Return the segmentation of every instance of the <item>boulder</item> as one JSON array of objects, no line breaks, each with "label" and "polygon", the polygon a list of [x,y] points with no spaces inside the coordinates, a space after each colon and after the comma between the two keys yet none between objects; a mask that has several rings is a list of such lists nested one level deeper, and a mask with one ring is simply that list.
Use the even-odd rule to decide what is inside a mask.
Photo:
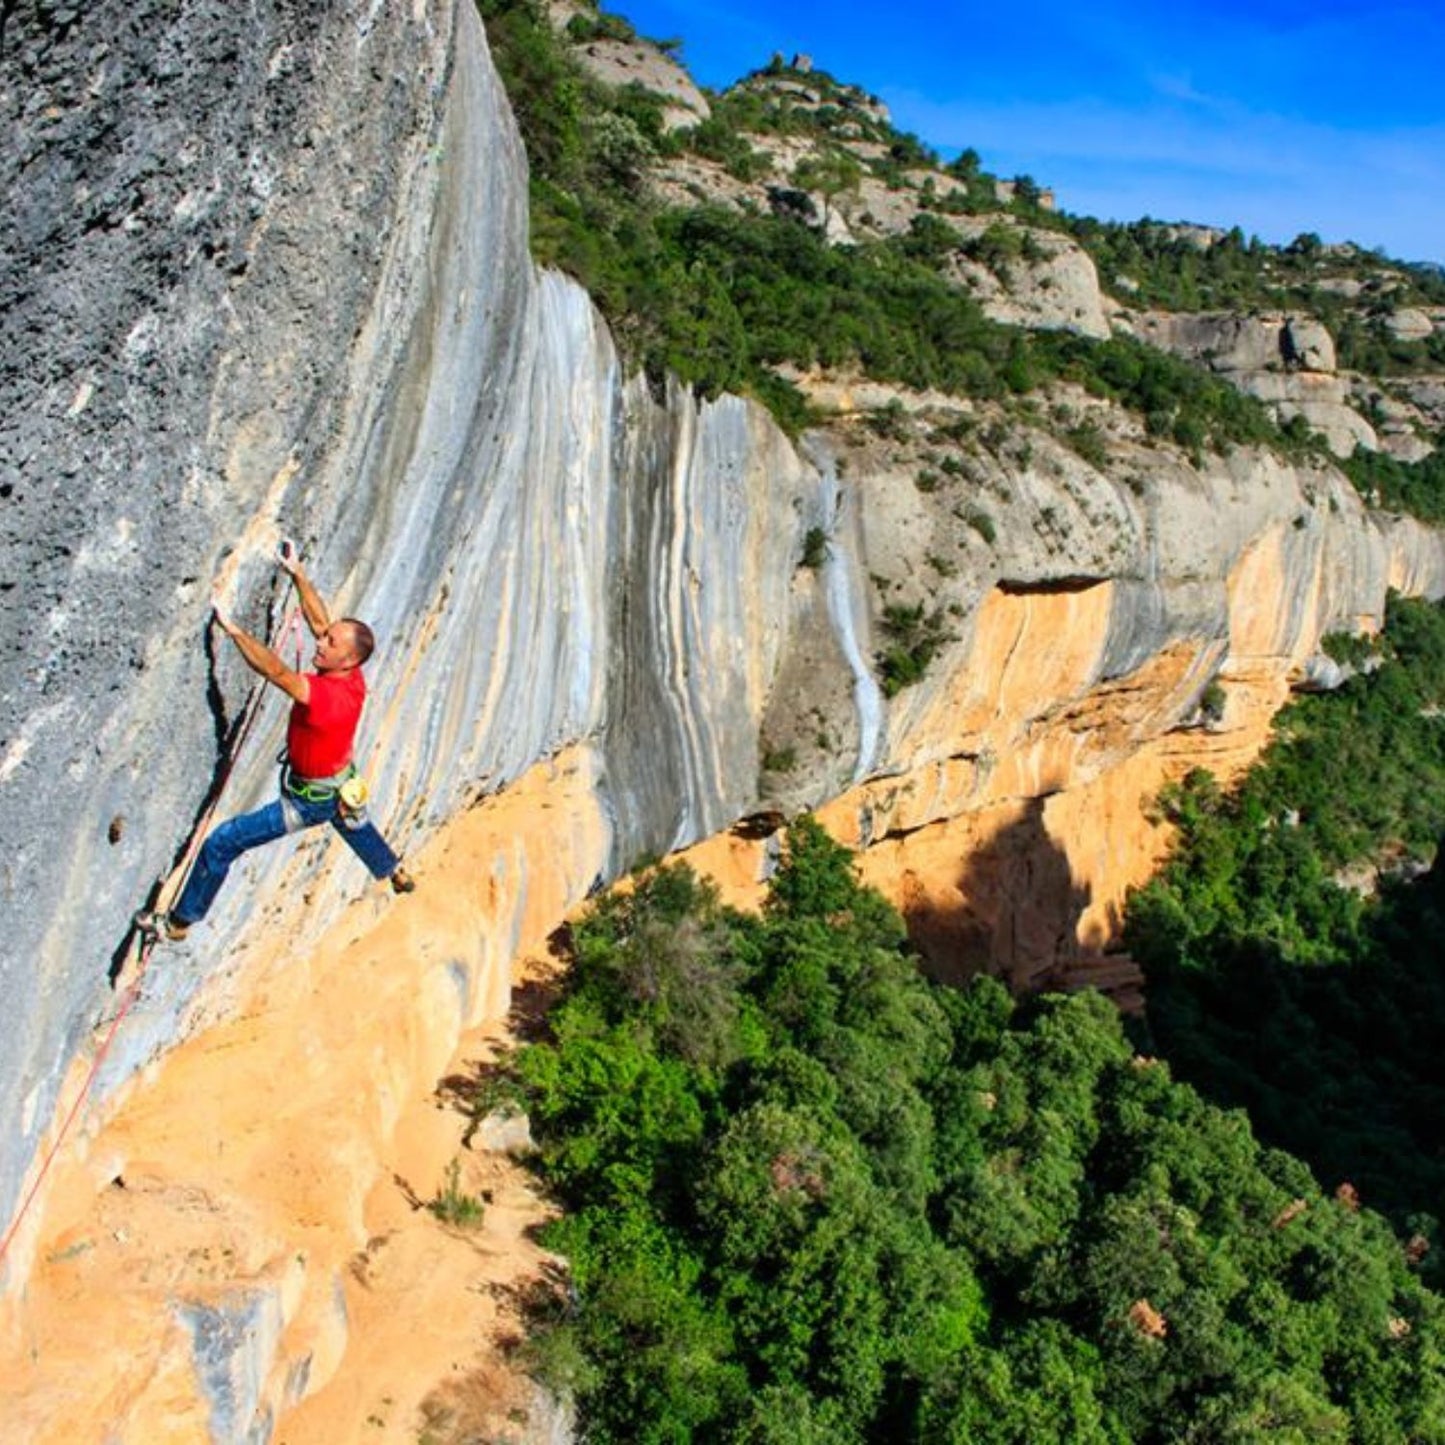
[{"label": "boulder", "polygon": [[1427,339],[1434,333],[1434,325],[1430,316],[1421,309],[1407,307],[1396,310],[1387,317],[1385,323],[1386,327],[1397,340],[1406,341],[1417,341]]},{"label": "boulder", "polygon": [[1336,354],[1333,339],[1326,327],[1316,319],[1305,317],[1291,317],[1285,322],[1281,337],[1281,349],[1286,363],[1310,371],[1333,373],[1336,368]]},{"label": "boulder", "polygon": [[707,100],[685,69],[656,46],[642,41],[628,42],[601,38],[580,47],[576,52],[584,67],[605,84],[621,87],[634,83],[670,102],[663,112],[663,126],[670,131],[695,126],[710,116],[711,110]]},{"label": "boulder", "polygon": [[525,1156],[532,1153],[536,1147],[531,1130],[529,1117],[524,1113],[511,1109],[496,1109],[481,1120],[472,1136],[472,1147],[489,1152],[500,1153],[515,1157]]},{"label": "boulder", "polygon": [[1240,389],[1269,405],[1282,424],[1300,415],[1323,436],[1336,456],[1349,457],[1358,445],[1374,451],[1380,444],[1370,423],[1349,405],[1346,384],[1335,375],[1336,357],[1333,339],[1327,328],[1315,318],[1257,314],[1148,312],[1122,315],[1115,324],[1164,350],[1210,367]]},{"label": "boulder", "polygon": [[1227,313],[1194,313],[1150,312],[1138,314],[1132,321],[1132,329],[1142,339],[1184,358],[1202,363],[1221,373],[1266,371],[1280,368],[1285,360],[1280,341],[1284,326],[1283,318]]}]

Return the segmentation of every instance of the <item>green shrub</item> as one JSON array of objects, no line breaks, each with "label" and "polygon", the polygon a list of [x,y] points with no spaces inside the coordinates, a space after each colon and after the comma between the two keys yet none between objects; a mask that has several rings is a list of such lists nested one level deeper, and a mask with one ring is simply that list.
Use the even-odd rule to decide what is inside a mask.
[{"label": "green shrub", "polygon": [[443,1186],[437,1197],[427,1203],[427,1209],[441,1222],[459,1228],[469,1228],[481,1225],[486,1210],[483,1201],[475,1195],[463,1191],[459,1183],[460,1167],[459,1161],[453,1160],[448,1166]]},{"label": "green shrub", "polygon": [[931,662],[941,648],[955,639],[947,624],[944,609],[940,607],[929,613],[923,603],[908,605],[893,603],[885,606],[881,626],[888,643],[875,659],[884,696],[893,697],[904,688],[921,680]]},{"label": "green shrub", "polygon": [[979,236],[965,243],[962,249],[971,258],[997,274],[1003,275],[1010,265],[1022,258],[1024,234],[1018,227],[1003,221],[998,221],[990,224]]},{"label": "green shrub", "polygon": [[1109,455],[1104,438],[1094,421],[1086,421],[1066,431],[1065,438],[1072,451],[1091,466],[1100,471],[1107,469],[1109,462]]},{"label": "green shrub", "polygon": [[1321,648],[1330,658],[1344,666],[1358,669],[1373,659],[1388,655],[1388,642],[1376,635],[1337,632],[1325,635],[1321,641]]},{"label": "green shrub", "polygon": [[1369,504],[1410,514],[1424,521],[1435,523],[1445,522],[1445,450],[1436,450],[1418,462],[1404,463],[1384,453],[1358,448],[1343,467],[1358,492]]},{"label": "green shrub", "polygon": [[964,516],[964,521],[991,547],[996,541],[997,535],[996,526],[991,516],[985,511],[976,507],[969,507]]},{"label": "green shrub", "polygon": [[1218,722],[1223,718],[1227,701],[1225,689],[1216,677],[1206,685],[1200,696],[1198,705],[1201,713],[1208,720]]},{"label": "green shrub", "polygon": [[765,745],[760,763],[764,771],[779,773],[791,772],[797,765],[796,749],[791,745],[779,747]]},{"label": "green shrub", "polygon": [[578,11],[570,17],[565,28],[566,37],[571,41],[578,44],[600,39],[631,42],[637,39],[635,28],[622,16],[597,9],[589,11]]},{"label": "green shrub", "polygon": [[875,434],[884,439],[895,440],[904,439],[908,434],[908,414],[902,403],[896,398],[892,398],[882,407],[874,409],[866,414],[865,419],[866,423]]}]

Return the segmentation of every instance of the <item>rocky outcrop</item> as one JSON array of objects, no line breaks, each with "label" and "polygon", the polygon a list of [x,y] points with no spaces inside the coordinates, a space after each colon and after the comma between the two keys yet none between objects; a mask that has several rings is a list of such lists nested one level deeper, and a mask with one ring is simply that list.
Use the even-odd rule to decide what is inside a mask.
[{"label": "rocky outcrop", "polygon": [[1404,378],[1393,384],[1395,389],[1406,398],[1427,427],[1433,430],[1445,430],[1445,377],[1430,377]]},{"label": "rocky outcrop", "polygon": [[[1350,378],[1351,400],[1355,409],[1370,417],[1381,450],[1406,463],[1422,460],[1434,450],[1431,439],[1445,415],[1439,404],[1445,400],[1445,388],[1436,383],[1433,390],[1439,394],[1432,409],[1431,402],[1432,389],[1429,379],[1402,380],[1390,383],[1397,391],[1362,376]],[[1410,398],[1417,394],[1422,406]]]},{"label": "rocky outcrop", "polygon": [[[995,180],[993,189],[996,199],[1002,204],[1007,205],[1013,203],[1018,196],[1020,189],[1019,181],[1013,180]],[[1051,189],[1034,188],[1035,203],[1044,211],[1052,211],[1056,209],[1056,197]]]},{"label": "rocky outcrop", "polygon": [[1322,322],[1306,317],[1290,317],[1285,323],[1279,339],[1279,347],[1286,367],[1309,372],[1333,373],[1336,368],[1336,354],[1333,339]]},{"label": "rocky outcrop", "polygon": [[1369,422],[1349,405],[1350,391],[1346,381],[1335,374],[1336,360],[1333,339],[1322,323],[1307,317],[1256,314],[1151,312],[1125,315],[1116,323],[1122,328],[1163,349],[1210,367],[1244,392],[1265,402],[1282,424],[1300,416],[1325,438],[1331,450],[1339,457],[1351,456],[1358,445],[1375,451],[1380,442]]},{"label": "rocky outcrop", "polygon": [[[976,295],[987,316],[1004,324],[1050,330],[1066,330],[1101,339],[1111,334],[1112,305],[1104,298],[1093,261],[1081,247],[1056,233],[1018,226],[1035,258],[992,268],[960,256],[955,263],[955,278]],[[968,239],[975,239],[987,229],[986,222],[957,222]]]},{"label": "rocky outcrop", "polygon": [[638,40],[597,39],[578,46],[577,53],[588,71],[605,84],[621,87],[636,85],[665,99],[662,119],[665,130],[674,130],[695,126],[710,116],[711,110],[706,98],[685,70],[654,44]]},{"label": "rocky outcrop", "polygon": [[[250,678],[202,633],[210,578],[256,628],[279,609],[266,547],[282,530],[302,539],[321,585],[382,634],[366,731],[378,819],[418,863],[423,891],[390,910],[324,836],[250,859],[193,940],[156,965],[100,1076],[85,1149],[68,1150],[4,1260],[5,1413],[37,1441],[71,1439],[81,1417],[138,1440],[205,1422],[213,1440],[267,1439],[277,1418],[335,1378],[347,1349],[346,1285],[372,1240],[369,1193],[388,1173],[406,1102],[429,1091],[461,1028],[505,1007],[510,963],[600,882],[759,813],[816,804],[894,890],[941,973],[985,964],[1023,982],[1106,942],[1120,895],[1160,847],[1137,810],[1154,781],[1191,761],[1242,761],[1325,629],[1376,620],[1387,587],[1445,592],[1445,546],[1418,526],[1370,517],[1337,473],[1242,450],[1197,469],[1101,403],[1067,391],[1047,400],[1069,423],[912,398],[900,438],[849,420],[795,448],[758,405],[628,379],[587,296],[528,260],[523,157],[470,4],[175,10],[111,2],[45,28],[29,8],[6,17],[6,113],[15,119],[4,289],[8,388],[3,450],[7,537],[24,588],[8,594],[0,810],[13,910],[0,977],[9,1028],[0,1051],[0,1214],[9,1215],[85,1068],[90,1027],[112,1004],[103,976],[128,918],[199,812]],[[885,700],[875,658],[890,643],[890,603],[938,618],[922,679]],[[272,709],[227,787],[228,809],[267,795],[280,712]],[[728,865],[756,888],[768,845],[727,837]],[[1203,726],[1197,701],[1217,674],[1228,697],[1219,723]],[[178,1219],[187,1227],[179,1256],[147,1254]],[[1067,440],[1083,420],[1098,438],[1085,458]],[[74,1325],[81,1295],[100,1301],[87,1327]],[[217,1114],[234,1093],[255,1109]]]},{"label": "rocky outcrop", "polygon": [[[737,89],[786,105],[790,112],[828,116],[826,139],[785,126],[746,135],[763,175],[745,181],[718,164],[684,152],[661,159],[650,177],[657,198],[671,205],[721,204],[743,212],[775,211],[816,228],[830,244],[852,245],[906,234],[920,218],[957,232],[959,249],[947,265],[951,280],[975,296],[986,315],[1002,324],[1108,337],[1114,305],[1103,296],[1093,260],[1082,246],[1058,230],[1030,226],[1003,212],[972,216],[968,183],[951,172],[916,161],[905,168],[890,156],[890,145],[876,138],[878,125],[888,123],[887,109],[855,88],[793,72],[755,74]],[[820,158],[835,161],[842,154],[858,164],[849,182],[824,195],[810,175]],[[970,255],[976,242],[992,229],[1006,237],[999,251],[1013,259],[984,264]],[[997,202],[1005,207],[1015,199],[1015,182],[997,182]],[[597,70],[587,46],[582,55],[593,71],[616,83],[621,77]],[[1036,197],[1042,209],[1053,209],[1052,193]],[[880,174],[872,167],[888,161]]]},{"label": "rocky outcrop", "polygon": [[1385,326],[1395,338],[1402,341],[1418,341],[1427,339],[1432,336],[1436,328],[1431,315],[1421,308],[1405,307],[1391,312],[1385,319]]}]

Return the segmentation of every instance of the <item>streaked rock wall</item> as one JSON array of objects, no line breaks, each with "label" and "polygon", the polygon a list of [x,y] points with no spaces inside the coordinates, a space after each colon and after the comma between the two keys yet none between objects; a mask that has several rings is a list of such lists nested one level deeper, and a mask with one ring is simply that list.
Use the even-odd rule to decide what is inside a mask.
[{"label": "streaked rock wall", "polygon": [[[427,185],[451,55],[451,6],[108,3],[83,6],[13,5],[0,21],[0,174],[7,200],[0,222],[0,499],[4,522],[0,612],[0,834],[5,842],[0,994],[8,1024],[0,1048],[0,1214],[8,1214],[68,1063],[109,1001],[105,975],[130,913],[179,850],[218,764],[218,741],[245,688],[230,658],[213,673],[202,632],[211,577],[225,569],[252,625],[264,624],[269,572],[226,551],[286,526],[310,534],[349,513],[345,493],[322,491],[312,475],[342,428],[382,266],[406,250],[398,234],[414,211],[426,236],[430,208],[413,205]],[[338,550],[323,557],[323,581],[339,582]]]}]

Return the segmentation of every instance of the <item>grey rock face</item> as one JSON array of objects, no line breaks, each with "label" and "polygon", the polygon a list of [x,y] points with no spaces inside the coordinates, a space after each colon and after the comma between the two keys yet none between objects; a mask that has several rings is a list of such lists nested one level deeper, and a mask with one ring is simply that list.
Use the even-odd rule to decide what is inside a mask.
[{"label": "grey rock face", "polygon": [[1281,362],[1277,329],[1267,328],[1250,318],[1226,314],[1217,315],[1152,312],[1129,318],[1128,328],[1145,340],[1166,350],[1204,362],[1219,371],[1261,370]]},{"label": "grey rock face", "polygon": [[[1032,263],[1006,266],[1001,276],[975,262],[960,257],[953,266],[956,279],[973,291],[988,317],[1006,324],[1049,330],[1065,330],[1105,339],[1111,332],[1108,310],[1092,258],[1080,246],[1052,232],[1020,227],[1035,245],[1040,257]],[[979,235],[987,228],[984,222],[961,218],[954,223],[963,234]]]},{"label": "grey rock face", "polygon": [[1344,667],[1325,653],[1316,653],[1306,659],[1293,685],[1295,690],[1303,692],[1323,692],[1332,691],[1343,685],[1353,671]]},{"label": "grey rock face", "polygon": [[1437,377],[1403,378],[1397,385],[1397,391],[1407,396],[1428,429],[1437,430],[1445,426],[1445,378]]},{"label": "grey rock face", "polygon": [[1333,373],[1336,368],[1336,354],[1333,339],[1324,324],[1310,318],[1292,317],[1285,322],[1280,338],[1280,350],[1287,365],[1317,372]]},{"label": "grey rock face", "polygon": [[524,1114],[498,1110],[489,1114],[479,1123],[473,1136],[471,1147],[519,1157],[531,1153],[535,1148],[529,1118]]},{"label": "grey rock face", "polygon": [[279,1301],[267,1291],[237,1291],[231,1298],[216,1305],[193,1305],[180,1308],[181,1319],[190,1330],[197,1374],[211,1408],[209,1435],[219,1445],[265,1445],[273,1437],[270,1411],[261,1406],[261,1386],[280,1331],[282,1316]]},{"label": "grey rock face", "polygon": [[[104,0],[87,6],[8,6],[0,23],[0,180],[8,202],[0,218],[0,494],[4,562],[0,596],[0,834],[6,838],[6,931],[0,950],[0,995],[12,1024],[0,1046],[0,1110],[10,1123],[0,1156],[0,1213],[5,1213],[67,1057],[104,1002],[106,966],[151,878],[171,861],[203,799],[246,685],[229,658],[213,669],[202,635],[207,588],[225,550],[260,518],[313,538],[334,525],[342,500],[318,495],[297,472],[333,442],[353,338],[369,313],[397,202],[436,123],[449,38],[450,6],[283,5]],[[268,593],[251,563],[236,575],[247,621],[264,628]]]},{"label": "grey rock face", "polygon": [[663,114],[664,127],[671,130],[694,126],[709,117],[711,109],[706,98],[685,70],[667,55],[649,43],[599,39],[581,46],[576,52],[586,68],[606,84],[622,87],[634,84],[664,97],[669,103]]},{"label": "grey rock face", "polygon": [[[72,1053],[111,1001],[104,974],[133,911],[188,837],[251,679],[228,646],[212,653],[203,635],[209,582],[219,572],[240,618],[263,635],[280,609],[267,548],[281,530],[300,539],[322,591],[378,628],[363,748],[377,747],[374,812],[401,847],[415,843],[483,786],[499,786],[565,745],[592,740],[614,829],[602,872],[722,827],[756,799],[759,719],[788,613],[789,584],[818,477],[755,405],[624,386],[610,338],[575,285],[535,274],[527,250],[525,161],[473,7],[440,2],[430,9],[338,5],[283,20],[256,9],[155,15],[151,48],[193,58],[162,106],[142,81],[118,83],[115,118],[47,142],[43,107],[15,77],[6,102],[35,131],[24,173],[63,176],[118,126],[116,168],[145,146],[157,211],[104,252],[70,215],[71,182],[48,184],[19,208],[30,250],[6,270],[8,327],[30,326],[28,363],[19,365],[22,336],[9,335],[6,575],[25,579],[9,601],[0,805],[9,897],[23,901],[4,937],[0,990],[12,1027],[0,1045],[0,1111],[14,1124],[0,1142],[0,1214],[8,1214]],[[170,1043],[210,961],[220,960],[295,863],[284,847],[248,859],[178,966],[160,970],[107,1060],[104,1088]],[[200,184],[171,174],[186,125],[215,192],[214,213],[235,218],[234,270],[183,249]],[[226,813],[271,797],[282,710],[272,703],[228,782]],[[55,83],[100,64],[103,35],[130,32],[97,9],[63,37],[34,37],[37,67],[56,45],[99,47],[56,53]],[[348,862],[303,924],[316,932],[367,882]],[[148,268],[149,246],[182,248],[169,289]],[[223,36],[262,58],[247,69],[203,48]],[[285,125],[270,109],[273,77],[285,78]],[[176,117],[174,128],[148,128],[157,106]],[[78,469],[77,424],[94,465]]]},{"label": "grey rock face", "polygon": [[1349,405],[1348,386],[1335,375],[1336,354],[1332,337],[1322,323],[1309,318],[1225,313],[1171,313],[1155,312],[1122,318],[1120,324],[1156,346],[1210,367],[1245,392],[1269,404],[1281,424],[1299,415],[1323,435],[1336,456],[1349,457],[1358,445],[1375,451],[1380,441],[1370,423]]},{"label": "grey rock face", "polygon": [[1314,369],[1334,370],[1334,346],[1325,329],[1316,322],[1273,316],[1226,313],[1191,313],[1151,312],[1134,317],[1132,328],[1145,340],[1222,373],[1280,370],[1287,365],[1305,365],[1306,348],[1322,364]]},{"label": "grey rock face", "polygon": [[1400,308],[1389,315],[1386,319],[1386,324],[1391,333],[1398,339],[1406,341],[1416,341],[1429,338],[1433,333],[1435,328],[1431,316],[1419,308]]}]

